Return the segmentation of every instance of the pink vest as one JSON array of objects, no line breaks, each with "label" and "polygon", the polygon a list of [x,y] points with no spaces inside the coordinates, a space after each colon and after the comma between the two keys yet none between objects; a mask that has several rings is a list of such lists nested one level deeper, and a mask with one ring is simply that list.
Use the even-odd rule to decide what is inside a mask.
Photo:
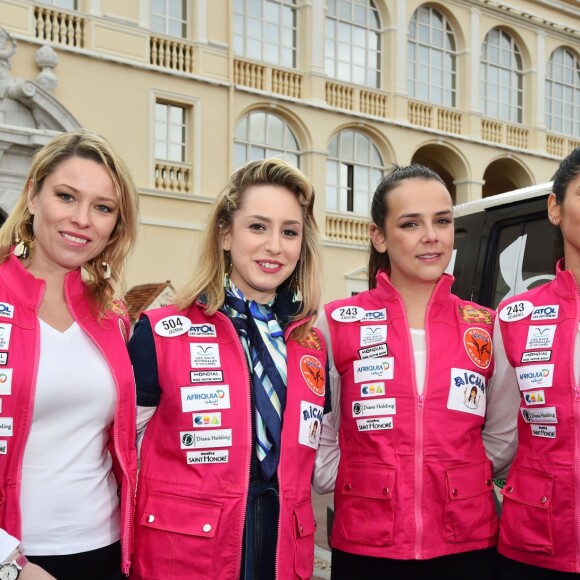
[{"label": "pink vest", "polygon": [[508,360],[515,370],[522,397],[518,425],[518,449],[502,493],[504,497],[498,548],[500,553],[512,559],[534,565],[566,572],[580,573],[580,389],[574,378],[574,346],[580,320],[580,304],[577,284],[571,272],[562,270],[560,262],[555,280],[500,304],[502,335]]},{"label": "pink vest", "polygon": [[[4,374],[4,387],[0,386],[2,405],[0,417],[0,526],[17,538],[21,537],[20,495],[22,462],[26,443],[32,423],[36,381],[40,351],[37,312],[44,293],[45,283],[29,274],[14,255],[0,266],[0,324],[12,324],[9,345],[0,345],[0,382]],[[126,339],[129,331],[128,320],[113,313],[99,322],[93,312],[79,271],[68,273],[65,279],[65,298],[73,318],[99,349],[107,362],[116,386],[117,400],[113,424],[109,433],[109,448],[113,461],[113,468],[120,487],[122,550],[122,567],[125,574],[129,571],[132,542],[132,520],[136,474],[135,435],[135,388],[132,370],[126,347]],[[12,371],[11,388],[7,386],[11,380],[5,378],[6,371]]]},{"label": "pink vest", "polygon": [[[141,455],[132,579],[164,579],[230,580],[239,578],[252,446],[251,435],[252,408],[248,367],[242,345],[230,320],[222,312],[208,317],[198,305],[180,313],[172,306],[146,312],[154,334],[162,395],[160,403],[145,432]],[[323,341],[314,330],[305,341],[288,340],[288,333],[295,324],[287,329],[288,390],[283,420],[281,451],[278,475],[280,494],[280,515],[276,565],[278,579],[310,578],[313,569],[315,524],[311,499],[311,479],[324,405],[326,352]],[[179,335],[169,333],[176,326],[186,330]]]},{"label": "pink vest", "polygon": [[450,294],[453,277],[444,275],[435,288],[427,309],[425,330],[427,354],[425,386],[422,395],[418,394],[410,333],[402,300],[384,272],[377,275],[377,288],[326,306],[335,365],[341,377],[339,438],[341,455],[334,495],[336,513],[332,533],[332,547],[365,556],[401,559],[424,559],[489,547],[495,545],[498,525],[493,498],[492,465],[486,456],[481,436],[484,421],[486,388],[493,369],[491,353],[492,312]]}]

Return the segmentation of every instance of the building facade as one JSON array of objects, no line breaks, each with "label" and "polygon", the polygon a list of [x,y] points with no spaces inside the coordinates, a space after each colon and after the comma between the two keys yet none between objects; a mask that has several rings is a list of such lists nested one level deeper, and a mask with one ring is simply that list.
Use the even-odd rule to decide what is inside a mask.
[{"label": "building facade", "polygon": [[128,267],[129,286],[168,280],[179,288],[195,266],[198,242],[210,204],[224,187],[230,172],[246,160],[279,155],[298,165],[311,179],[318,194],[315,209],[323,245],[325,302],[365,288],[369,203],[380,175],[392,165],[420,161],[441,173],[457,203],[550,180],[559,160],[580,143],[580,5],[575,0],[245,0],[0,0],[0,213],[7,216],[21,190],[32,152],[57,132],[82,126],[106,135],[129,164],[141,196],[141,223],[138,244]]}]

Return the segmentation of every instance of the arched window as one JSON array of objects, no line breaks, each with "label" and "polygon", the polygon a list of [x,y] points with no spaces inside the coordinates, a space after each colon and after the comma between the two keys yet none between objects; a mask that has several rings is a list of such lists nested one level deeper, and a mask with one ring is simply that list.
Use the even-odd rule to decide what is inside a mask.
[{"label": "arched window", "polygon": [[331,142],[328,150],[327,167],[326,206],[327,210],[341,212],[351,212],[368,216],[373,193],[381,178],[383,167],[383,163],[378,149],[371,139],[361,132],[353,130],[342,130]]},{"label": "arched window", "polygon": [[234,0],[233,40],[234,54],[288,68],[296,68],[297,25],[296,0]]},{"label": "arched window", "polygon": [[338,80],[370,87],[379,87],[380,79],[380,25],[379,14],[372,0],[328,0],[326,25],[325,64],[327,76]]},{"label": "arched window", "polygon": [[248,161],[272,157],[282,158],[299,168],[300,162],[300,151],[298,142],[293,132],[287,122],[278,116],[267,112],[256,111],[248,114],[241,119],[236,126],[234,134],[234,164],[236,168]]},{"label": "arched window", "polygon": [[495,27],[488,33],[482,47],[481,78],[481,107],[484,115],[509,122],[521,123],[523,116],[523,84],[522,59],[519,48],[511,35]]},{"label": "arched window", "polygon": [[580,138],[580,61],[570,50],[563,48],[558,48],[552,54],[548,62],[546,77],[546,123],[548,130]]},{"label": "arched window", "polygon": [[448,107],[456,107],[456,43],[452,29],[446,17],[435,9],[428,7],[420,7],[414,13],[409,24],[408,56],[407,60],[408,72],[408,93],[413,98]]}]

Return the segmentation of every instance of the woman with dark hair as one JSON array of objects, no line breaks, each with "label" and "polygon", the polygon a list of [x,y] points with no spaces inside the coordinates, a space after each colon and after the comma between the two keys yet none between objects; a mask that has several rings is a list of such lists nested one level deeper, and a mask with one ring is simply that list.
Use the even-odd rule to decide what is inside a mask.
[{"label": "woman with dark hair", "polygon": [[[451,196],[440,176],[422,165],[396,167],[379,184],[372,200],[370,234],[369,291],[327,305],[317,324],[329,344],[330,381],[334,411],[325,417],[313,484],[318,492],[334,490],[335,516],[331,535],[333,579],[411,578],[486,579],[495,578],[495,547],[498,524],[493,495],[493,472],[504,468],[509,459],[505,453],[513,436],[500,432],[504,422],[498,400],[489,386],[493,370],[492,345],[493,311],[460,299],[450,292],[453,277],[445,273],[453,253],[454,233]],[[480,405],[465,405],[465,389],[475,389]]]},{"label": "woman with dark hair", "polygon": [[554,280],[503,302],[497,307],[501,334],[497,344],[498,362],[505,361],[502,372],[497,373],[496,382],[518,395],[518,404],[512,413],[517,417],[518,439],[517,452],[502,493],[504,498],[499,541],[501,579],[543,579],[578,577],[580,573],[580,395],[580,340],[579,335],[580,313],[580,148],[576,148],[563,160],[555,174],[551,193],[548,198],[548,217],[558,230],[559,245],[562,251]]}]

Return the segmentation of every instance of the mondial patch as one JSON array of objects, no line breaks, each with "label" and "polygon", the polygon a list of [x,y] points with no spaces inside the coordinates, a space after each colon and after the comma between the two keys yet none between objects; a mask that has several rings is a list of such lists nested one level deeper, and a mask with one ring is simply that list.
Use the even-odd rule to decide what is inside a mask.
[{"label": "mondial patch", "polygon": [[203,371],[190,371],[190,383],[202,383],[223,382],[223,370],[205,370]]},{"label": "mondial patch", "polygon": [[228,463],[229,457],[229,450],[217,450],[215,451],[199,451],[187,452],[187,464],[213,464]]},{"label": "mondial patch", "polygon": [[537,423],[542,424],[557,423],[556,406],[546,407],[533,409],[531,408],[524,408],[520,409],[523,418],[526,423]]},{"label": "mondial patch", "polygon": [[357,360],[353,361],[354,371],[354,382],[357,383],[378,380],[389,380],[393,379],[394,371],[394,357],[383,357],[364,360]]},{"label": "mondial patch", "polygon": [[383,343],[381,344],[375,345],[364,348],[358,350],[360,360],[361,359],[366,359],[370,358],[383,357],[388,355],[388,349],[387,344]]},{"label": "mondial patch", "polygon": [[216,386],[208,385],[201,385],[199,386],[187,386],[181,387],[181,399],[183,412],[190,412],[223,409],[230,408],[230,402],[229,385],[223,385]]},{"label": "mondial patch", "polygon": [[532,303],[528,301],[523,300],[517,301],[503,307],[499,313],[499,317],[502,321],[511,322],[523,319],[532,313],[534,307]]},{"label": "mondial patch", "polygon": [[357,420],[357,427],[359,432],[368,432],[372,431],[393,429],[393,416],[378,418],[360,419]]},{"label": "mondial patch", "polygon": [[213,368],[220,367],[220,356],[218,343],[204,343],[192,342],[190,344],[191,364],[191,368]]},{"label": "mondial patch", "polygon": [[352,411],[353,417],[383,416],[396,414],[396,398],[384,398],[382,399],[377,399],[362,401],[353,401],[352,406]]},{"label": "mondial patch", "polygon": [[545,364],[543,365],[528,365],[520,367],[516,367],[516,375],[520,391],[541,387],[544,388],[552,387],[554,370],[554,364]]},{"label": "mondial patch", "polygon": [[173,315],[162,319],[157,322],[154,328],[155,333],[160,336],[167,337],[178,336],[187,333],[191,325],[191,322],[189,318],[181,315]]},{"label": "mondial patch", "polygon": [[386,394],[385,383],[383,382],[376,382],[374,383],[370,383],[361,385],[361,397],[370,397],[383,396]]},{"label": "mondial patch", "polygon": [[347,306],[343,307],[339,307],[332,311],[331,315],[332,319],[338,322],[356,322],[362,320],[365,315],[366,311],[362,308],[357,306]]},{"label": "mondial patch", "polygon": [[531,362],[536,362],[549,361],[551,360],[552,350],[538,350],[540,351],[525,352],[522,354],[521,361],[522,363]]},{"label": "mondial patch", "polygon": [[387,325],[364,325],[360,327],[360,346],[364,347],[386,342],[387,340]]},{"label": "mondial patch", "polygon": [[180,432],[181,449],[194,448],[230,447],[232,444],[232,429],[218,429],[214,430],[194,431],[186,431]]}]

